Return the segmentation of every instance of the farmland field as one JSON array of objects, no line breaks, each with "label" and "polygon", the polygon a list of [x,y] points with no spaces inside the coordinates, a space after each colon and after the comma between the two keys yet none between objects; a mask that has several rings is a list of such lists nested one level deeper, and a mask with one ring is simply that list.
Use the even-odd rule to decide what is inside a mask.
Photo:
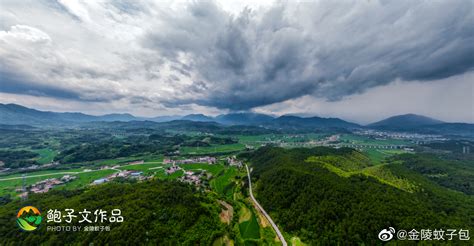
[{"label": "farmland field", "polygon": [[233,194],[234,183],[233,179],[237,173],[236,169],[232,167],[225,169],[223,174],[220,175],[212,180],[210,184],[213,189],[220,194],[226,196],[227,198],[231,198]]},{"label": "farmland field", "polygon": [[217,176],[225,167],[221,164],[213,164],[197,163],[194,163],[190,164],[180,164],[179,166],[186,170],[196,171],[197,170],[205,170],[209,172],[214,176]]},{"label": "farmland field", "polygon": [[239,151],[245,149],[245,145],[244,145],[240,143],[234,143],[236,144],[216,145],[215,145],[207,147],[181,147],[180,149],[180,153],[183,154],[200,154],[221,153],[225,153]]},{"label": "farmland field", "polygon": [[169,165],[163,165],[162,163],[154,162],[153,163],[133,164],[121,166],[117,169],[124,170],[140,171],[142,172],[146,175],[152,173],[154,173],[158,171],[163,168],[167,167]]},{"label": "farmland field", "polygon": [[242,221],[240,222],[239,227],[240,233],[243,239],[258,239],[260,238],[259,225],[255,215],[253,211],[246,208],[245,207],[246,211],[240,216],[248,217],[248,219],[246,218]]},{"label": "farmland field", "polygon": [[103,169],[105,170],[100,170],[93,172],[86,172],[75,175],[73,176],[76,176],[76,179],[63,185],[58,186],[57,189],[75,189],[83,187],[91,184],[94,180],[106,177],[107,176],[116,172],[118,172],[117,171],[109,169]]},{"label": "farmland field", "polygon": [[56,151],[49,149],[38,149],[32,151],[35,152],[39,154],[39,156],[38,163],[42,164],[51,163],[56,155],[57,153]]},{"label": "farmland field", "polygon": [[343,142],[354,144],[369,145],[408,145],[411,143],[409,142],[404,140],[396,139],[375,139],[364,136],[349,134],[345,134],[341,135],[339,140]]},{"label": "farmland field", "polygon": [[[41,171],[28,173],[25,179],[25,185],[28,186],[40,181],[51,178],[60,178],[68,174],[78,177],[76,179],[68,183],[53,188],[53,189],[60,188],[58,189],[68,188],[75,189],[90,184],[93,180],[105,177],[117,171],[108,169],[104,170],[95,170],[88,172],[83,172],[83,169],[72,169],[68,170],[55,170]],[[0,180],[0,196],[3,195],[9,194],[13,196],[18,194],[21,192],[16,192],[15,190],[22,187],[23,181],[22,174],[13,174],[15,175],[2,176]]]}]

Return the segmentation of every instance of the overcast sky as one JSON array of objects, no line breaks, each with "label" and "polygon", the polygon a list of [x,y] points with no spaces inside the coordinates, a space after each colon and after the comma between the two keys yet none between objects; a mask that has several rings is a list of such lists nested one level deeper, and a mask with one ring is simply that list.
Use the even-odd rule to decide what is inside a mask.
[{"label": "overcast sky", "polygon": [[0,0],[0,102],[20,104],[38,109],[58,111],[78,111],[94,114],[126,112],[141,116],[175,115],[192,113],[217,114],[236,111],[251,111],[277,115],[286,114],[329,116],[366,123],[396,114],[417,113],[452,122],[474,122],[474,0],[410,1],[318,1],[310,2],[232,1],[212,2],[115,0],[105,1],[43,0],[26,1]]}]

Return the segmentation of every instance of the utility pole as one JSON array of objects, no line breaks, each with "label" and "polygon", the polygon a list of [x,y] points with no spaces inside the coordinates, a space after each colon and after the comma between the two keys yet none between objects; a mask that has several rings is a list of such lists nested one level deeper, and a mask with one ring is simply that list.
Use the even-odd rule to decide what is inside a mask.
[{"label": "utility pole", "polygon": [[28,196],[26,188],[26,174],[22,174],[22,190],[23,194],[26,193],[26,195],[24,196],[22,196],[22,200],[27,200],[27,196]]}]

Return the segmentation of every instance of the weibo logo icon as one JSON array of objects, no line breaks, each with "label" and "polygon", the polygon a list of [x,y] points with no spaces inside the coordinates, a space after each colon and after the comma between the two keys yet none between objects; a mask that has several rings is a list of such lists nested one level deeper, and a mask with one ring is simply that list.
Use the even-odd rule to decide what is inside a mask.
[{"label": "weibo logo icon", "polygon": [[378,234],[378,238],[382,241],[390,241],[393,237],[394,232],[395,234],[395,229],[392,227],[387,228],[389,229],[384,229]]}]

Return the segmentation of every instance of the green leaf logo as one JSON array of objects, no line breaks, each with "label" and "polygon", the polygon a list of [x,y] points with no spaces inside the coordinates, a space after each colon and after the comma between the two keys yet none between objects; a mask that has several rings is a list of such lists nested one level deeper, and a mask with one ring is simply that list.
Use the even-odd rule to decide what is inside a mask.
[{"label": "green leaf logo", "polygon": [[31,206],[26,206],[19,210],[18,214],[17,215],[17,223],[20,228],[25,231],[31,231],[35,230],[39,226],[42,221],[42,219],[40,211],[36,208]]}]

